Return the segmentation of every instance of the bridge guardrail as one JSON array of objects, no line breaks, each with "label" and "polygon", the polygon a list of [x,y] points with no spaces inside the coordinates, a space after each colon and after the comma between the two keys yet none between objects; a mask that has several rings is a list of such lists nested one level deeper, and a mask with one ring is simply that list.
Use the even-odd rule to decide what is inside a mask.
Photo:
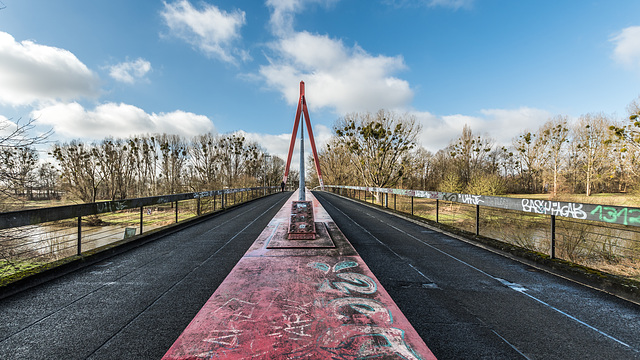
[{"label": "bridge guardrail", "polygon": [[456,202],[464,204],[475,205],[534,213],[538,214],[567,217],[575,219],[596,221],[640,227],[640,208],[557,201],[534,199],[526,199],[456,193],[414,190],[368,187],[324,185],[327,187],[349,189],[413,197]]},{"label": "bridge guardrail", "polygon": [[91,203],[0,213],[0,278],[49,262],[76,255],[148,231],[222,209],[232,205],[280,191],[280,186],[216,190]]},{"label": "bridge guardrail", "polygon": [[[355,198],[367,200],[368,194],[380,194],[371,198],[372,202],[376,200],[382,206],[389,208],[389,195],[393,196],[392,200],[394,209],[433,220],[438,223],[449,222],[451,226],[458,227],[476,234],[494,238],[536,251],[546,253],[552,258],[558,257],[591,266],[596,262],[619,263],[624,259],[631,262],[630,267],[640,276],[640,208],[547,200],[504,197],[430,191],[354,186],[324,185],[328,189]],[[452,207],[441,207],[443,201],[450,205],[456,204],[460,207],[456,215]],[[510,231],[515,240],[503,235]]]}]

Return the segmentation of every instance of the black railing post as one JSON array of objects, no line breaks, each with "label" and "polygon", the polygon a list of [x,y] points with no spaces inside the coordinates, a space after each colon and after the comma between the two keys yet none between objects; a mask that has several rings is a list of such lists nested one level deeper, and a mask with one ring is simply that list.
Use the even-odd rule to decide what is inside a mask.
[{"label": "black railing post", "polygon": [[144,233],[143,232],[143,216],[144,206],[141,206],[140,209],[140,234]]},{"label": "black railing post", "polygon": [[77,255],[81,255],[82,251],[81,241],[82,237],[81,226],[81,216],[78,216],[77,221]]},{"label": "black railing post", "polygon": [[201,214],[201,199],[199,196],[197,199],[197,207],[196,212],[197,216],[200,216]]},{"label": "black railing post", "polygon": [[436,223],[439,223],[439,199],[436,199]]},{"label": "black railing post", "polygon": [[550,243],[551,241],[550,248],[550,255],[551,259],[557,258],[556,257],[555,251],[556,249],[556,238],[555,234],[556,224],[556,217],[555,215],[551,215],[550,220],[550,226],[551,236]]},{"label": "black railing post", "polygon": [[394,206],[394,210],[398,210],[396,208],[396,200],[397,194],[394,193],[393,196]]},{"label": "black railing post", "polygon": [[388,199],[388,193],[385,193],[385,207],[388,208],[389,208]]},{"label": "black railing post", "polygon": [[415,197],[411,196],[411,215],[414,215],[414,198]]},{"label": "black railing post", "polygon": [[480,219],[480,205],[476,205],[476,209],[475,228],[475,233],[477,237],[479,235]]},{"label": "black railing post", "polygon": [[178,201],[175,201],[175,222],[178,223]]}]

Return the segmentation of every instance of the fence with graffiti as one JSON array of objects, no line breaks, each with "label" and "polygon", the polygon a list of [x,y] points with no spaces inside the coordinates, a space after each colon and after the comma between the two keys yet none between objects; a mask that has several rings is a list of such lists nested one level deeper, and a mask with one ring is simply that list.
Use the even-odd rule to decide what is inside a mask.
[{"label": "fence with graffiti", "polygon": [[527,212],[539,214],[552,215],[584,220],[600,221],[624,225],[640,226],[640,208],[578,203],[532,199],[522,199],[502,197],[442,192],[398,189],[349,186],[336,186],[326,185],[330,188],[366,191],[371,193],[400,195],[410,197],[449,201],[467,204]]},{"label": "fence with graffiti", "polygon": [[351,186],[328,186],[330,191],[354,198],[372,202],[383,206],[465,230],[470,232],[517,245],[532,250],[548,254],[553,258],[561,258],[613,272],[640,278],[640,208],[633,207],[533,199],[400,189]]}]

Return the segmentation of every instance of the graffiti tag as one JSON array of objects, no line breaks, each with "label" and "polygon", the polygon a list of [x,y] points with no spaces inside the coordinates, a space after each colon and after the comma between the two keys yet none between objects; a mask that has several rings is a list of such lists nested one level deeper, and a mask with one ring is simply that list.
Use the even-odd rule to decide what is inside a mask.
[{"label": "graffiti tag", "polygon": [[566,203],[541,200],[522,199],[522,211],[535,213],[575,218],[576,219],[587,219],[587,213],[582,210],[583,204],[575,203]]},{"label": "graffiti tag", "polygon": [[597,215],[599,220],[609,223],[620,223],[625,225],[634,224],[640,224],[640,209],[619,208],[599,205],[589,213],[592,215]]},{"label": "graffiti tag", "polygon": [[461,202],[467,204],[477,205],[484,202],[481,198],[481,195],[480,195],[459,194],[458,198],[459,202]]},{"label": "graffiti tag", "polygon": [[[417,360],[421,359],[408,345],[404,339],[404,331],[392,326],[393,320],[391,313],[384,304],[376,300],[368,298],[348,296],[349,297],[339,297],[330,301],[328,305],[334,317],[342,321],[343,325],[326,329],[324,333],[318,337],[317,342],[320,348],[340,358],[374,358],[390,356],[398,356],[404,359]],[[333,273],[335,277],[345,281],[331,281],[327,279],[319,285],[318,291],[349,295],[353,292],[358,294],[369,295],[376,293],[377,289],[375,281],[368,276],[352,271],[360,265],[353,261],[344,261],[331,266],[325,263],[312,262],[307,265],[326,274]],[[339,272],[349,268],[351,272]]]}]

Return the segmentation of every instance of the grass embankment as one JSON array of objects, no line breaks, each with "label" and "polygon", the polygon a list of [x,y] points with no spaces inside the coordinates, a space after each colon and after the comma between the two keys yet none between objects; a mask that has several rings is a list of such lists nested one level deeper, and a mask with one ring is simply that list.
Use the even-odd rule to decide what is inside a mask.
[{"label": "grass embankment", "polygon": [[1,278],[35,268],[43,264],[42,262],[30,261],[12,261],[0,260],[0,278]]}]

